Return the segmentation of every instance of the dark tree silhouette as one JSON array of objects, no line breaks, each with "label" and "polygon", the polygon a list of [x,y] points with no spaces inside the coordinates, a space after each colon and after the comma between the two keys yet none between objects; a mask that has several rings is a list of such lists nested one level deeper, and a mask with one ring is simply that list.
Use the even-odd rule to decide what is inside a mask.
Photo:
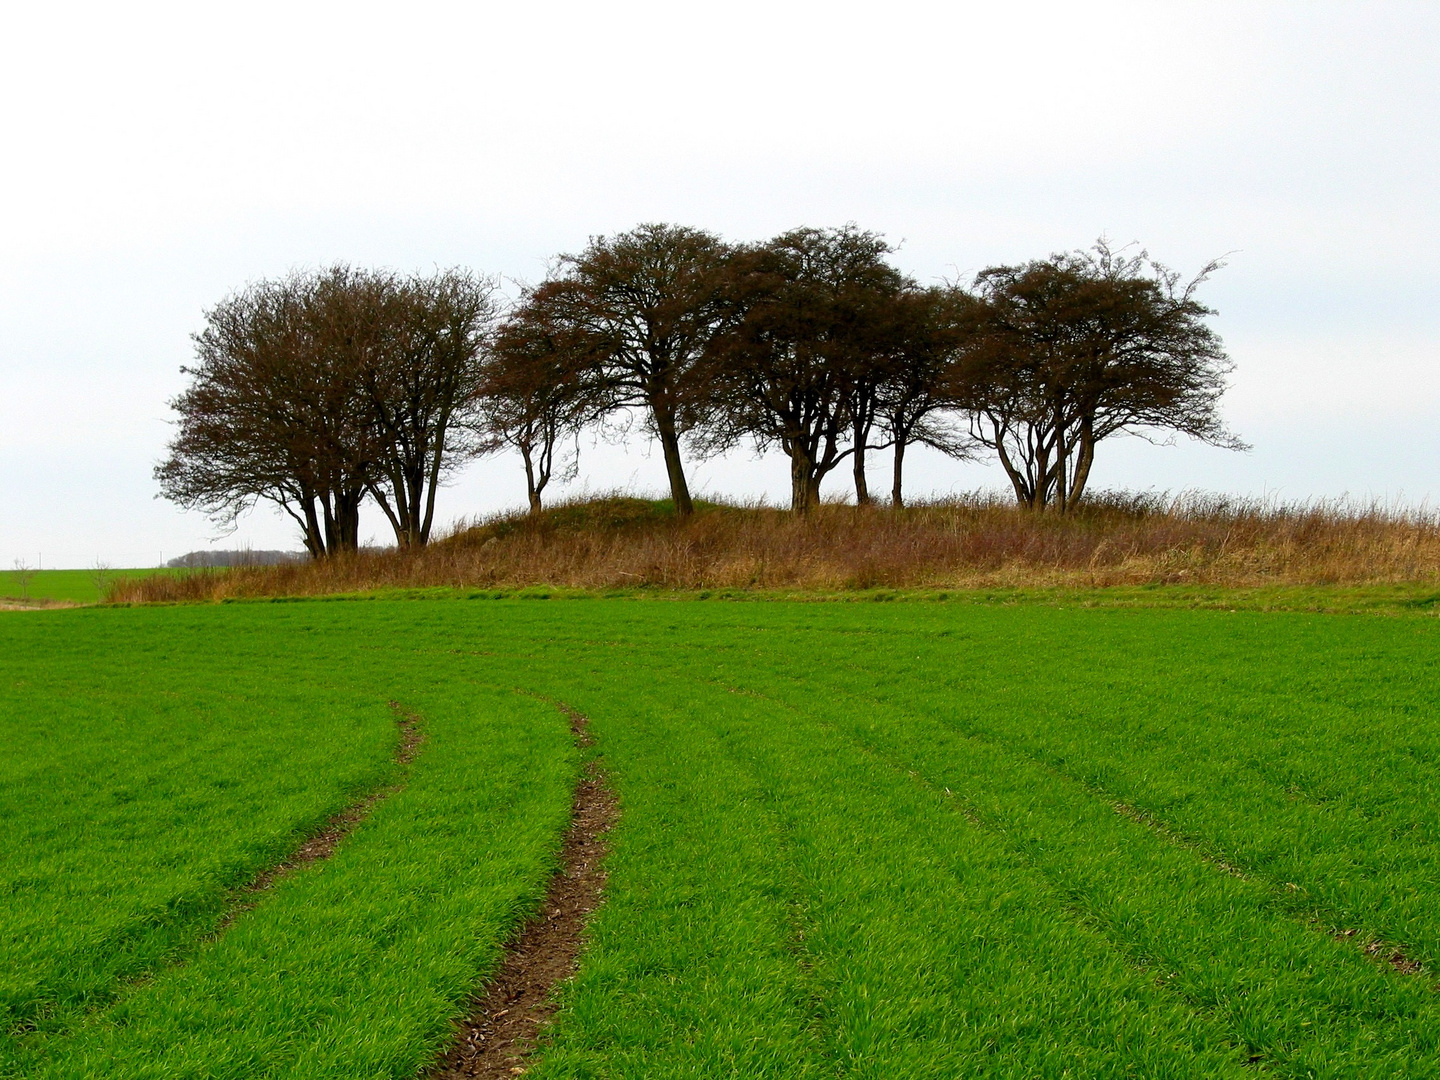
[{"label": "dark tree silhouette", "polygon": [[206,312],[207,327],[195,337],[197,365],[184,369],[193,382],[172,404],[181,419],[167,459],[155,470],[163,494],[184,506],[203,509],[226,527],[259,499],[276,503],[300,525],[307,550],[315,557],[358,547],[359,508],[367,492],[382,507],[402,547],[427,542],[433,521],[436,488],[446,471],[476,448],[466,413],[474,408],[482,349],[496,314],[493,283],[459,271],[406,279],[388,272],[335,267],[252,286]]},{"label": "dark tree silhouette", "polygon": [[803,514],[818,503],[822,478],[865,443],[873,419],[879,384],[890,352],[894,298],[903,287],[903,279],[884,259],[891,249],[878,235],[849,226],[839,229],[800,228],[733,257],[726,292],[733,319],[726,331],[716,337],[708,370],[714,410],[705,429],[705,446],[718,449],[752,437],[760,449],[777,444],[791,461],[792,509]]},{"label": "dark tree silhouette", "polygon": [[298,275],[257,284],[225,300],[206,313],[207,327],[194,337],[197,365],[181,369],[193,377],[190,386],[170,404],[181,416],[167,459],[155,469],[162,494],[187,508],[201,508],[225,527],[260,500],[272,501],[296,521],[313,558],[357,547],[359,508],[365,493],[372,432],[358,375],[358,359],[373,346],[373,327],[349,320],[329,306],[329,299],[347,289],[352,272],[339,266],[317,275]]},{"label": "dark tree silhouette", "polygon": [[893,341],[895,357],[887,366],[886,376],[880,388],[877,406],[878,423],[894,453],[891,498],[894,507],[903,507],[903,474],[907,447],[916,444],[926,444],[954,457],[969,457],[973,444],[963,431],[956,407],[965,404],[953,398],[951,371],[976,338],[978,307],[976,299],[958,287],[909,288],[897,299]]},{"label": "dark tree silhouette", "polygon": [[[584,424],[595,417],[602,401],[584,340],[577,342],[563,319],[557,319],[553,297],[556,290],[554,284],[532,289],[501,327],[484,370],[481,389],[483,434],[519,450],[525,468],[528,503],[532,514],[541,511],[544,488],[556,477],[572,478],[578,467],[578,435]],[[576,449],[567,457],[561,450],[561,443],[576,437]]]},{"label": "dark tree silhouette", "polygon": [[1222,425],[1217,406],[1233,366],[1206,318],[1215,313],[1195,299],[1196,290],[1220,265],[1211,262],[1188,282],[1142,253],[1127,258],[1101,241],[1089,252],[1072,252],[1018,266],[993,267],[977,274],[976,285],[984,304],[980,333],[953,371],[952,396],[969,407],[973,438],[996,452],[1022,506],[1067,511],[1082,499],[1099,441],[1120,433],[1183,433],[1218,446],[1241,449],[1245,445]]},{"label": "dark tree silhouette", "polygon": [[355,299],[370,308],[359,316],[377,322],[379,346],[363,358],[361,371],[374,426],[374,453],[368,490],[393,527],[399,547],[427,544],[433,526],[436,492],[446,474],[479,451],[472,415],[477,406],[483,356],[498,317],[497,282],[457,269],[426,277],[403,279],[375,272],[356,282]]},{"label": "dark tree silhouette", "polygon": [[563,256],[549,285],[556,323],[561,322],[594,366],[609,409],[638,408],[644,410],[647,426],[660,442],[675,508],[679,515],[688,515],[693,509],[680,451],[680,438],[703,415],[707,396],[695,369],[724,317],[719,294],[720,274],[730,249],[711,233],[674,225],[648,224],[614,237],[595,237],[580,255]]}]

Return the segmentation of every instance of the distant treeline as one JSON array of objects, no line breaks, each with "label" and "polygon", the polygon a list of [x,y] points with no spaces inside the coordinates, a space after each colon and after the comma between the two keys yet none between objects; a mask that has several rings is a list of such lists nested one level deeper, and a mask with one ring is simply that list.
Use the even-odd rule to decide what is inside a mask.
[{"label": "distant treeline", "polygon": [[804,515],[818,505],[823,478],[848,461],[858,503],[871,503],[866,467],[869,450],[893,450],[890,500],[902,505],[905,450],[921,443],[961,459],[990,454],[1002,465],[1021,508],[1067,513],[1083,500],[1099,442],[1124,431],[1185,434],[1220,446],[1240,447],[1217,413],[1231,364],[1195,293],[1218,263],[1187,280],[1147,257],[1098,243],[1093,249],[982,270],[968,282],[925,287],[890,265],[891,245],[858,227],[796,229],[761,244],[732,244],[705,230],[648,224],[559,258],[547,279],[505,303],[497,280],[457,268],[423,277],[338,266],[251,285],[207,312],[189,388],[172,403],[182,418],[168,458],[156,470],[164,495],[228,522],[261,498],[276,503],[299,524],[310,556],[357,548],[359,506],[369,497],[389,519],[401,549],[429,542],[440,481],[461,463],[507,445],[520,451],[532,512],[551,481],[577,470],[581,432],[590,427],[623,438],[636,418],[661,446],[674,507],[683,518],[693,511],[682,450],[701,458],[745,443],[782,450],[790,462],[791,508]]},{"label": "distant treeline", "polygon": [[303,552],[290,552],[275,550],[259,550],[240,549],[236,550],[217,550],[193,551],[167,561],[166,566],[172,568],[218,568],[289,565],[302,563],[309,557]]}]

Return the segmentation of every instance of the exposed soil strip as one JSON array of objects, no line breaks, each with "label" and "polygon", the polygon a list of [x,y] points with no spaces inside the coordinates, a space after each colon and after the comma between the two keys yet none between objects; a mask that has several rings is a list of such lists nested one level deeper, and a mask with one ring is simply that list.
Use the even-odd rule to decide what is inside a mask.
[{"label": "exposed soil strip", "polygon": [[403,708],[398,702],[390,701],[389,706],[396,718],[401,737],[392,757],[403,773],[398,783],[367,793],[328,819],[322,829],[310,837],[282,861],[261,871],[238,891],[238,902],[230,908],[213,933],[217,936],[225,932],[238,917],[256,906],[262,893],[270,889],[280,880],[315,862],[330,858],[338,846],[373,810],[378,803],[403,788],[406,770],[416,757],[425,739],[420,716]]},{"label": "exposed soil strip", "polygon": [[[1343,942],[1352,942],[1359,945],[1365,955],[1378,963],[1387,964],[1397,972],[1407,975],[1427,975],[1425,968],[1420,962],[1410,958],[1402,951],[1392,944],[1380,940],[1359,938],[1359,931],[1355,929],[1343,929],[1333,933],[1335,940]],[[1430,989],[1440,991],[1440,984],[1433,984]]]},{"label": "exposed soil strip", "polygon": [[[577,970],[588,916],[600,905],[606,877],[603,860],[607,850],[605,835],[618,817],[618,803],[593,760],[588,762],[574,793],[571,822],[563,841],[560,868],[552,879],[540,912],[527,923],[509,948],[497,974],[460,1028],[452,1047],[427,1075],[428,1080],[455,1080],[459,1078],[510,1078],[525,1073],[527,1056],[534,1050],[538,1036],[556,1010],[552,990]],[[576,742],[584,748],[594,744],[587,731],[588,718],[563,703],[553,702],[569,719]]]}]

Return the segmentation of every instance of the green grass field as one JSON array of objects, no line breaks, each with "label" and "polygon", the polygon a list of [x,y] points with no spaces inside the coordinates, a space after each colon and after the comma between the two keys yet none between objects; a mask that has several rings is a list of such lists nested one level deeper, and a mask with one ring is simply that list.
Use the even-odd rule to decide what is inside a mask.
[{"label": "green grass field", "polygon": [[169,568],[141,568],[135,569],[107,570],[101,573],[91,569],[41,570],[30,572],[26,581],[14,570],[0,571],[0,599],[17,599],[42,600],[92,604],[101,598],[101,587],[122,578],[135,579],[160,574],[185,573]]},{"label": "green grass field", "polygon": [[[552,698],[585,711],[622,811],[586,956],[529,1075],[544,1077],[1321,1077],[1440,1077],[1440,621],[1430,615],[1342,615],[1018,603],[814,603],[507,599],[265,603],[0,614],[0,1010],[0,1077],[413,1077],[431,1060],[550,874],[581,757]],[[287,878],[217,934],[242,885],[359,792],[395,783],[393,701],[421,716],[427,741],[396,792],[327,860]]]}]

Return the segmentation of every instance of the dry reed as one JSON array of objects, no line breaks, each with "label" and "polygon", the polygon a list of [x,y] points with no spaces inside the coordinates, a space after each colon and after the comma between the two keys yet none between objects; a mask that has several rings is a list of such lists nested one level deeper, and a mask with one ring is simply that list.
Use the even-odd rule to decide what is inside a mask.
[{"label": "dry reed", "polygon": [[991,495],[976,495],[898,510],[830,504],[803,518],[766,506],[707,505],[686,521],[674,518],[665,504],[617,495],[562,505],[534,517],[512,513],[465,525],[423,550],[360,553],[301,565],[240,568],[117,582],[106,599],[133,602],[321,594],[401,587],[633,589],[842,590],[876,588],[1098,587],[1157,583],[1243,587],[1346,584],[1440,583],[1440,516],[1431,512],[1326,502],[1297,506],[1192,494],[1175,497],[1108,494],[1067,516],[1029,513]]}]

